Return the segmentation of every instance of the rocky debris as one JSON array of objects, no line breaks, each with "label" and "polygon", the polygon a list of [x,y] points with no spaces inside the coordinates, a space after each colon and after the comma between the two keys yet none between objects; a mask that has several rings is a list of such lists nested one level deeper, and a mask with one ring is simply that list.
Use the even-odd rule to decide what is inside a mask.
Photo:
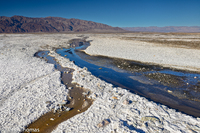
[{"label": "rocky debris", "polygon": [[90,91],[85,91],[87,92],[83,92],[82,95],[86,96],[89,95]]},{"label": "rocky debris", "polygon": [[49,101],[44,102],[47,104],[51,104],[53,102]]},{"label": "rocky debris", "polygon": [[155,73],[151,73],[144,75],[149,78],[150,78],[151,81],[152,79],[157,81],[162,84],[168,86],[176,87],[180,87],[184,85],[185,84],[183,80],[185,79],[185,77],[177,76],[170,74],[166,74],[157,72]]},{"label": "rocky debris", "polygon": [[65,71],[63,72],[68,74],[69,72],[70,71]]},{"label": "rocky debris", "polygon": [[64,106],[63,109],[64,107],[65,111],[70,111],[71,109],[71,108]]},{"label": "rocky debris", "polygon": [[61,103],[58,104],[62,106],[65,105],[68,101],[67,100],[63,100]]},{"label": "rocky debris", "polygon": [[68,87],[69,90],[73,89],[73,87]]},{"label": "rocky debris", "polygon": [[131,102],[131,101],[126,99],[126,100],[123,101],[123,104],[126,105],[130,104]]},{"label": "rocky debris", "polygon": [[85,100],[82,106],[82,110],[83,109],[89,105],[90,104],[86,101]]},{"label": "rocky debris", "polygon": [[170,90],[166,90],[169,92],[167,93],[172,93],[172,91]]},{"label": "rocky debris", "polygon": [[98,96],[98,94],[94,93],[92,93],[87,97],[91,99],[96,99]]},{"label": "rocky debris", "polygon": [[[62,102],[52,104],[51,106],[53,106],[52,109],[53,107],[53,112],[56,113],[57,111],[65,111],[69,110],[67,111],[71,110],[69,109],[64,105],[66,105],[68,101],[67,100],[63,100]],[[65,110],[63,110],[63,109],[64,109]]]},{"label": "rocky debris", "polygon": [[110,107],[113,109],[116,107],[116,104],[115,104]]},{"label": "rocky debris", "polygon": [[104,120],[97,125],[97,127],[100,127],[98,128],[103,127],[107,125],[111,122],[110,121],[109,119],[106,119]]},{"label": "rocky debris", "polygon": [[146,117],[142,117],[142,119],[141,119],[143,122],[148,121],[156,121],[160,122],[159,118],[158,118],[154,116],[144,116]]},{"label": "rocky debris", "polygon": [[89,69],[87,67],[83,67],[83,70],[87,71]]},{"label": "rocky debris", "polygon": [[71,102],[71,105],[74,105],[75,104],[75,100],[74,98]]},{"label": "rocky debris", "polygon": [[68,97],[69,99],[73,99],[73,97],[69,96]]},{"label": "rocky debris", "polygon": [[54,118],[50,118],[51,121],[54,121]]}]

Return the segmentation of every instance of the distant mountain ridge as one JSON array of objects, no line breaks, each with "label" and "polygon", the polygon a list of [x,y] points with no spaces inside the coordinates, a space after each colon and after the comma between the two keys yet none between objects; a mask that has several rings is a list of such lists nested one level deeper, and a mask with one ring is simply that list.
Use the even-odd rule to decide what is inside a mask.
[{"label": "distant mountain ridge", "polygon": [[200,26],[190,26],[192,27],[184,26],[172,26],[160,27],[153,26],[149,27],[123,27],[122,29],[128,30],[128,31],[143,32],[188,32],[186,33],[191,32],[200,32]]},{"label": "distant mountain ridge", "polygon": [[89,21],[77,19],[69,19],[58,17],[35,18],[26,17],[22,16],[14,16],[10,17],[0,16],[0,33],[21,33],[40,32],[82,32],[86,31],[103,32],[123,32],[124,30],[118,27],[112,27],[105,24]]}]

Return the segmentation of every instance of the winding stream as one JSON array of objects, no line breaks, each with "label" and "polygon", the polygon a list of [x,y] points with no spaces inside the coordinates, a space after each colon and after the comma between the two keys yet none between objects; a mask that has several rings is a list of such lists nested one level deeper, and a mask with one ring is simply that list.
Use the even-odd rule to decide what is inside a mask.
[{"label": "winding stream", "polygon": [[[69,68],[63,67],[58,63],[56,61],[54,57],[48,56],[49,51],[40,51],[35,54],[36,57],[44,59],[49,63],[54,64],[54,67],[61,72],[61,80],[64,85],[66,85],[69,90],[68,98],[66,103],[63,103],[61,108],[56,110],[54,109],[53,109],[49,112],[41,116],[40,118],[28,125],[27,126],[25,130],[22,132],[28,132],[28,129],[39,129],[40,132],[44,133],[48,133],[54,130],[57,126],[57,125],[66,120],[69,119],[74,116],[87,110],[92,104],[93,100],[89,99],[88,99],[86,95],[83,95],[83,92],[89,92],[84,88],[80,87],[79,85],[75,83],[71,83],[72,81],[72,73],[74,70]],[[46,104],[51,104],[51,101],[47,101]],[[66,108],[71,109],[66,111]],[[62,105],[58,105],[59,107]]]},{"label": "winding stream", "polygon": [[168,106],[182,112],[196,117],[200,117],[200,74],[192,72],[186,71],[175,70],[168,68],[163,68],[162,66],[150,65],[123,59],[116,58],[112,58],[101,56],[91,56],[86,54],[83,50],[87,48],[90,44],[85,42],[83,46],[83,40],[75,39],[71,41],[71,49],[57,49],[56,52],[62,56],[68,58],[80,67],[87,67],[90,72],[97,77],[110,83],[117,87],[121,87],[130,90],[130,92],[138,94],[158,103],[160,103]]},{"label": "winding stream", "polygon": [[[116,87],[121,87],[126,89],[133,93],[140,94],[138,95],[143,96],[152,101],[163,104],[182,112],[195,117],[200,117],[200,74],[192,72],[186,71],[175,70],[168,68],[163,68],[162,66],[145,64],[138,62],[123,59],[106,57],[104,56],[91,56],[86,54],[83,50],[87,48],[91,44],[84,39],[74,39],[70,41],[70,48],[64,49],[57,49],[56,52],[62,56],[71,60],[80,67],[85,67],[94,75],[107,82],[112,84]],[[72,75],[71,75],[74,70],[69,68],[65,68],[58,64],[52,56],[48,56],[49,51],[39,51],[34,56],[45,59],[49,63],[54,64],[54,67],[61,72],[61,77],[62,83],[72,88],[69,92],[69,98],[67,103],[62,108],[69,107],[72,109],[68,111],[59,110],[55,112],[53,110],[47,113],[42,116],[37,120],[29,125],[28,125],[26,129],[31,128],[39,128],[41,132],[50,132],[57,127],[58,124],[88,109],[92,105],[92,100],[88,98],[82,94],[85,90],[84,88],[78,87],[78,84],[72,84]],[[85,102],[87,102],[87,106],[83,106]]]}]

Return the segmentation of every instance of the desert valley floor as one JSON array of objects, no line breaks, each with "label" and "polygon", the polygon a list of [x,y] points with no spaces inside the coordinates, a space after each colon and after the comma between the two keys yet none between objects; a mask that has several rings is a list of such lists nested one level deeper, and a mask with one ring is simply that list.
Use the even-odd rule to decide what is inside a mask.
[{"label": "desert valley floor", "polygon": [[[131,60],[153,65],[158,65],[164,67],[193,73],[198,75],[200,72],[200,34],[190,33],[186,34],[180,33],[124,33],[94,34],[87,33],[83,34],[0,34],[0,113],[0,132],[4,133],[13,132],[21,132],[30,130],[41,130],[37,127],[31,129],[26,127],[48,112],[57,110],[62,108],[60,105],[67,101],[70,97],[69,92],[71,88],[61,82],[61,72],[55,68],[53,64],[49,63],[43,58],[38,58],[34,56],[37,51],[49,51],[48,56],[53,57],[58,64],[69,69],[73,69],[72,76],[72,83],[76,83],[80,87],[88,91],[87,98],[93,101],[87,110],[76,115],[57,125],[52,131],[54,133],[63,133],[67,132],[82,133],[82,132],[89,133],[105,133],[109,132],[113,133],[130,132],[160,132],[164,133],[173,132],[177,132],[193,133],[200,132],[200,118],[185,114],[162,104],[155,102],[137,94],[130,92],[122,87],[117,87],[95,76],[85,67],[80,67],[74,62],[62,56],[55,51],[59,48],[62,49],[70,47],[70,40],[75,39],[81,39],[85,37],[86,41],[90,42],[90,46],[83,50],[86,54],[93,56],[101,56]],[[194,79],[197,83],[195,92],[197,96],[193,101],[200,106],[200,77],[194,75]],[[173,91],[167,89],[165,94],[175,96]],[[50,122],[54,122],[58,118],[50,118]],[[50,123],[45,123],[47,127]],[[82,104],[88,104],[86,101]]]}]

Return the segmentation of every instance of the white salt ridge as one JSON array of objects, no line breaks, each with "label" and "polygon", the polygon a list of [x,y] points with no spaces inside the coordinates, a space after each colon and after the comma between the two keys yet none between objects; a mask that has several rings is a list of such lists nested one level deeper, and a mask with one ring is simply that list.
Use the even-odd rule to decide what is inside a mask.
[{"label": "white salt ridge", "polygon": [[[151,43],[143,42],[136,40],[126,40],[120,39],[119,40],[120,36],[116,37],[108,36],[110,37],[92,37],[88,39],[94,41],[91,41],[91,46],[90,46],[84,51],[88,54],[93,55],[100,55],[112,57],[122,58],[137,61],[148,63],[158,64],[163,66],[166,67],[171,67],[181,69],[191,70],[196,71],[200,71],[200,50],[196,49],[192,49],[173,47],[167,47],[163,45],[160,45]],[[171,36],[171,38],[175,38],[178,36]],[[181,41],[188,41],[183,39],[182,39]],[[165,38],[167,39],[166,35]],[[180,36],[177,37],[181,38]],[[147,37],[149,36],[144,36]]]}]

